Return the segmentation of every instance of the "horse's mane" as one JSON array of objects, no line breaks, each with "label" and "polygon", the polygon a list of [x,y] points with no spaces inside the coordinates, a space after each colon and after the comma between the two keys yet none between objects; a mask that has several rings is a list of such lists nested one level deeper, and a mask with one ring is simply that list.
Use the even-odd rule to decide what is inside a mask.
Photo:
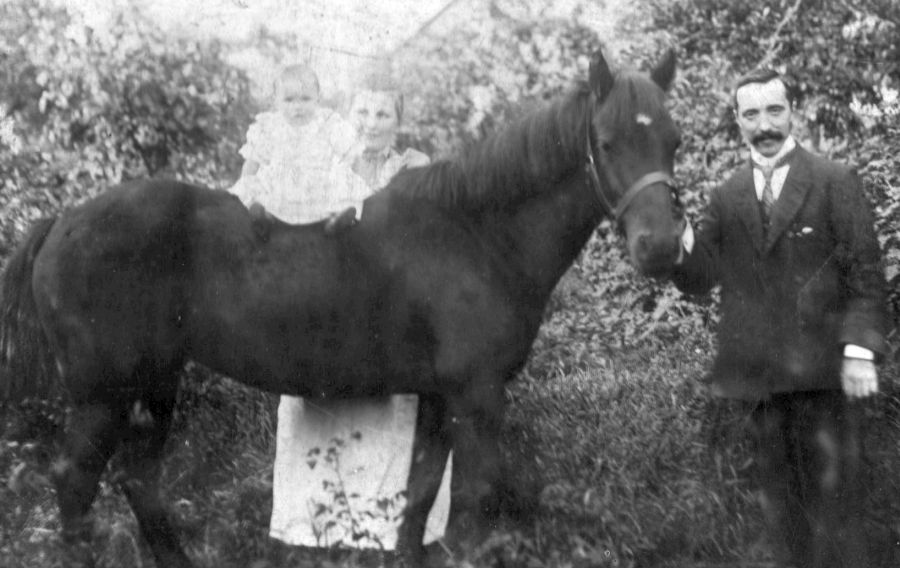
[{"label": "horse's mane", "polygon": [[[567,93],[544,107],[483,140],[464,149],[459,157],[435,162],[428,166],[402,171],[382,191],[396,195],[433,200],[443,205],[468,209],[501,208],[534,195],[583,167],[586,159],[585,141],[586,121],[590,119],[593,100],[588,84],[581,80]],[[612,89],[600,109],[600,122],[614,132],[632,131],[636,113],[643,112],[655,119],[665,113],[661,92],[646,75],[628,72],[617,75]]]}]

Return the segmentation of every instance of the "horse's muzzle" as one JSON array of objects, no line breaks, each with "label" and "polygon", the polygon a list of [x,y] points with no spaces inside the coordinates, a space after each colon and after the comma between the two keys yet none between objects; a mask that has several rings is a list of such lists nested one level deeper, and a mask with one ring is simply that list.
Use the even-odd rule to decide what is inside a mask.
[{"label": "horse's muzzle", "polygon": [[681,241],[681,233],[658,235],[648,230],[635,236],[630,252],[633,262],[638,270],[647,277],[658,277],[666,275],[671,272],[680,255]]}]

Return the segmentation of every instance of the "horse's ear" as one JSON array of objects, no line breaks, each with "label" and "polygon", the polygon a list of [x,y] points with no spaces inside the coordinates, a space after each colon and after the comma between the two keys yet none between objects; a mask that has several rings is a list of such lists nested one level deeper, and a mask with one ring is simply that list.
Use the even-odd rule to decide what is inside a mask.
[{"label": "horse's ear", "polygon": [[674,49],[670,48],[652,71],[650,75],[652,80],[664,91],[668,90],[675,75],[676,61],[676,55]]},{"label": "horse's ear", "polygon": [[601,50],[598,49],[592,56],[589,69],[589,84],[591,89],[596,95],[599,100],[604,100],[611,90],[614,82],[614,77],[603,55]]}]

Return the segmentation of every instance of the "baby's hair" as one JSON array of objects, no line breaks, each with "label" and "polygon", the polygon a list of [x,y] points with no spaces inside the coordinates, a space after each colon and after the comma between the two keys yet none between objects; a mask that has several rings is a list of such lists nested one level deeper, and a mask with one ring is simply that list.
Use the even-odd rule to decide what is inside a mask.
[{"label": "baby's hair", "polygon": [[294,64],[283,67],[275,82],[275,91],[277,92],[280,86],[287,82],[291,82],[295,81],[314,86],[317,93],[320,91],[319,81],[317,75],[313,69],[306,65],[300,64]]},{"label": "baby's hair", "polygon": [[366,91],[384,93],[391,96],[393,99],[398,122],[402,122],[404,106],[404,99],[403,94],[399,87],[393,79],[389,69],[386,67],[377,67],[364,76],[357,89],[357,93]]}]

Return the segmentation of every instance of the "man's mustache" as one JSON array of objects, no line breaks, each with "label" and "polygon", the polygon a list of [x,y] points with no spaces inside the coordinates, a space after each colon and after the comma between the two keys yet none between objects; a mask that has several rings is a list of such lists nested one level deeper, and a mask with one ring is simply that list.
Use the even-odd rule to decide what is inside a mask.
[{"label": "man's mustache", "polygon": [[756,145],[765,141],[769,140],[776,141],[780,141],[784,140],[784,135],[777,131],[772,131],[770,132],[764,132],[757,135],[751,140],[752,144]]}]

